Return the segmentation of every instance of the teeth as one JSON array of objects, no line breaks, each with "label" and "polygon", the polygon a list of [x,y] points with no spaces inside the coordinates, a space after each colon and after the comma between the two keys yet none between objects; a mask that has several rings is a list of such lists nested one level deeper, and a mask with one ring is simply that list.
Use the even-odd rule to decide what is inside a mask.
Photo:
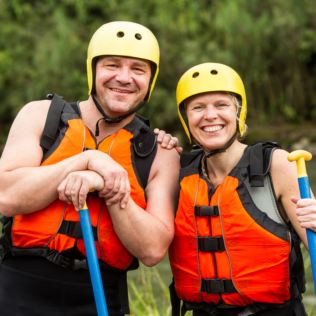
[{"label": "teeth", "polygon": [[115,92],[122,93],[129,93],[129,91],[125,90],[118,89],[114,88],[110,89]]},{"label": "teeth", "polygon": [[224,127],[220,125],[216,125],[218,126],[212,126],[204,127],[203,130],[207,132],[214,132],[222,129]]}]

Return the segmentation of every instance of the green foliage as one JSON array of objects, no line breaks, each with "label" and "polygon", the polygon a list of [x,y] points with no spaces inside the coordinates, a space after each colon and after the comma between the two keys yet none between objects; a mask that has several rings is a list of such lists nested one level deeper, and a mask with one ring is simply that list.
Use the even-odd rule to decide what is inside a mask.
[{"label": "green foliage", "polygon": [[169,291],[167,283],[163,280],[161,276],[161,272],[155,267],[149,268],[142,265],[138,270],[134,272],[132,277],[129,277],[129,298],[131,311],[131,315],[145,315],[152,316],[167,315],[171,315],[171,308],[169,300]]},{"label": "green foliage", "polygon": [[87,89],[85,68],[86,50],[90,37],[98,26],[112,20],[129,20],[141,23],[147,26],[157,35],[161,49],[161,60],[160,71],[156,86],[149,104],[141,112],[151,118],[152,125],[165,129],[184,139],[175,104],[175,88],[180,75],[188,68],[195,64],[210,61],[225,63],[236,69],[242,77],[246,85],[249,109],[249,118],[256,123],[288,121],[297,123],[314,119],[316,115],[316,92],[315,88],[316,66],[315,7],[312,1],[282,0],[240,0],[236,1],[224,0],[130,0],[118,1],[114,0],[100,1],[66,0],[62,1],[48,0],[36,1],[10,0],[0,0],[0,93],[1,97],[0,118],[0,149],[4,143],[8,128],[18,110],[30,100],[43,98],[48,92],[57,92],[69,100],[82,99],[87,98]]},{"label": "green foliage", "polygon": [[[129,286],[129,299],[131,312],[131,316],[162,316],[171,315],[171,309],[169,295],[169,289],[168,287],[172,277],[167,258],[156,267],[150,268],[141,265],[139,269],[135,271],[129,272],[128,284]],[[302,246],[306,277],[307,282],[306,287],[306,292],[303,296],[303,300],[308,316],[316,316],[316,300],[314,294],[314,288],[312,279],[311,266],[309,255],[305,248]],[[189,311],[186,315],[188,316],[193,315]]]}]

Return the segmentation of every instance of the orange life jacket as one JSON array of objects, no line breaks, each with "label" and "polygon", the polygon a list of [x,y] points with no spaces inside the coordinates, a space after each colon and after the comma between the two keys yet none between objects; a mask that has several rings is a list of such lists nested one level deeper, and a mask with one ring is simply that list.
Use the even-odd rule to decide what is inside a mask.
[{"label": "orange life jacket", "polygon": [[[250,180],[249,169],[259,166],[260,160],[250,166],[250,158],[254,148],[249,146],[238,164],[215,190],[208,181],[201,173],[201,154],[185,168],[181,170],[180,193],[179,202],[175,222],[175,236],[169,251],[169,257],[174,279],[176,295],[185,302],[231,306],[248,306],[258,303],[281,304],[291,299],[291,253],[296,251],[300,260],[300,268],[303,272],[300,249],[297,241],[294,249],[293,240],[298,240],[297,236],[285,222],[272,219],[268,214],[274,213],[268,203],[261,210],[255,203],[255,194],[263,195],[263,201],[270,199],[276,200],[271,189],[266,190],[266,180],[271,183],[268,171],[270,158],[264,158],[267,163],[268,167],[264,172],[259,173],[259,185],[255,183],[258,179],[256,173],[253,178],[254,188],[249,184]],[[300,291],[305,286],[301,285]]]},{"label": "orange life jacket", "polygon": [[[79,214],[72,206],[57,199],[47,207],[31,214],[14,216],[11,232],[11,252],[16,255],[40,255],[62,266],[68,266],[72,262],[65,254],[71,253],[75,248],[84,258],[85,254],[84,244],[81,231]],[[131,197],[140,208],[146,209],[146,199],[144,190],[139,181],[139,176],[135,170],[133,159],[135,155],[135,136],[148,131],[148,127],[137,117],[129,124],[115,133],[107,137],[97,144],[94,137],[81,119],[79,114],[74,111],[70,104],[66,104],[61,117],[64,122],[64,126],[61,130],[55,143],[49,151],[41,165],[45,166],[50,165],[89,149],[97,149],[108,154],[123,167],[128,173],[131,189]],[[104,200],[99,198],[96,194],[89,194],[87,203],[94,232],[96,249],[99,259],[108,266],[121,270],[125,270],[130,268],[135,259],[122,244],[116,234]]]}]

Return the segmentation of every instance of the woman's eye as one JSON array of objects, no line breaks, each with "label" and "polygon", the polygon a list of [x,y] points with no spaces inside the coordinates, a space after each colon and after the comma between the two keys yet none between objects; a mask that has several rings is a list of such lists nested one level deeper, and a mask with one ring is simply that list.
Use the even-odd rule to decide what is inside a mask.
[{"label": "woman's eye", "polygon": [[225,103],[220,103],[216,106],[220,108],[228,107],[229,105]]},{"label": "woman's eye", "polygon": [[194,106],[193,106],[192,110],[197,110],[195,111],[201,110],[204,108],[200,105],[196,105]]}]

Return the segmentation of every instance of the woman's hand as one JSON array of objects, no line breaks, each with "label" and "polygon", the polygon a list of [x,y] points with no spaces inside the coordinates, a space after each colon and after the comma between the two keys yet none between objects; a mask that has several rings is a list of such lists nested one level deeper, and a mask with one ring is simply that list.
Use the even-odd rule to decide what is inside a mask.
[{"label": "woman's hand", "polygon": [[172,136],[172,135],[167,133],[163,130],[161,130],[155,127],[154,132],[157,136],[157,141],[161,146],[163,148],[170,149],[168,150],[175,148],[180,155],[183,151],[183,149],[180,145],[179,147],[179,141],[177,137]]},{"label": "woman's hand", "polygon": [[305,199],[291,198],[291,200],[295,205],[296,203],[296,213],[298,221],[300,224],[302,228],[308,228],[313,230],[316,231],[316,200],[312,198]]}]

